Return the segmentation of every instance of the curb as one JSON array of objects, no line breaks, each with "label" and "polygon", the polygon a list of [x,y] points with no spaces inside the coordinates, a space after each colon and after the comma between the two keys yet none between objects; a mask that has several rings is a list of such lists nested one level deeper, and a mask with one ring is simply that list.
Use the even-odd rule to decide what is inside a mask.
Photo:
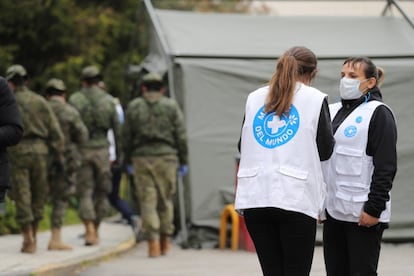
[{"label": "curb", "polygon": [[94,253],[89,256],[84,256],[76,258],[72,260],[67,261],[64,263],[54,263],[43,266],[31,272],[31,275],[42,276],[76,275],[76,273],[81,271],[87,267],[109,259],[123,254],[129,251],[134,248],[137,244],[135,238],[130,238],[117,246],[113,248],[107,249],[98,253]]}]

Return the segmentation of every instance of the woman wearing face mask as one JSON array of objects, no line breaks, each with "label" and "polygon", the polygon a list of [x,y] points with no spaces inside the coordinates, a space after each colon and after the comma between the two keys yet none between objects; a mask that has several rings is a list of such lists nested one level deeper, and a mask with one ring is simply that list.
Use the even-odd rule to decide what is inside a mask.
[{"label": "woman wearing face mask", "polygon": [[323,235],[325,264],[328,276],[357,275],[377,275],[377,271],[382,235],[390,220],[390,192],[397,169],[397,156],[396,151],[397,131],[394,116],[390,108],[383,103],[379,85],[383,79],[384,73],[382,69],[375,66],[371,60],[365,57],[350,57],[342,65],[340,87],[341,102],[330,105],[333,131],[336,141],[334,152],[328,163],[326,180],[328,187],[328,192],[325,204],[326,210],[326,219],[323,226]]}]

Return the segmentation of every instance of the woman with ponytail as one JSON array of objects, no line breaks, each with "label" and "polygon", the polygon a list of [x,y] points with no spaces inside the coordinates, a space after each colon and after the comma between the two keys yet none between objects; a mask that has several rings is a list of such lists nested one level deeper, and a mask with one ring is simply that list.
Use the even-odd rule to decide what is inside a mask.
[{"label": "woman with ponytail", "polygon": [[341,102],[330,105],[333,130],[336,143],[332,156],[328,162],[326,179],[328,191],[326,202],[326,220],[324,220],[323,240],[324,246],[325,264],[328,276],[362,275],[366,276],[377,275],[377,269],[383,232],[388,226],[390,219],[390,192],[397,169],[397,156],[396,152],[397,130],[394,116],[390,108],[383,103],[379,87],[383,80],[384,74],[383,70],[375,65],[368,57],[350,57],[343,63],[339,88],[341,98]]},{"label": "woman with ponytail", "polygon": [[310,86],[317,72],[317,59],[312,51],[304,47],[293,47],[285,52],[278,60],[275,72],[268,85],[249,94],[245,109],[245,117],[242,128],[240,142],[240,161],[235,202],[235,209],[244,216],[247,228],[254,243],[263,274],[271,276],[277,275],[300,276],[309,275],[313,258],[317,219],[322,211],[326,189],[322,174],[321,161],[329,159],[334,146],[334,142],[326,94]]}]

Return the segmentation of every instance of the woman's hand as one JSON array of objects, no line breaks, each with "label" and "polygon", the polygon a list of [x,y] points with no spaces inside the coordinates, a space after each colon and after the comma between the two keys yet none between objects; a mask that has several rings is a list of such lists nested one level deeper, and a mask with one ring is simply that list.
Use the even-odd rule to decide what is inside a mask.
[{"label": "woman's hand", "polygon": [[361,226],[367,227],[371,227],[379,223],[379,218],[374,217],[370,215],[363,211],[360,216],[359,219],[358,225]]}]

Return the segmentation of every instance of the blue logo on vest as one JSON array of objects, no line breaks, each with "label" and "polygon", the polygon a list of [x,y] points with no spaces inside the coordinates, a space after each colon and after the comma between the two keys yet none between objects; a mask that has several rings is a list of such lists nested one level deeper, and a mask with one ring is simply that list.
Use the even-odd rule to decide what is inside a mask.
[{"label": "blue logo on vest", "polygon": [[344,133],[345,136],[349,138],[350,138],[356,135],[357,131],[357,128],[355,126],[351,125],[352,126],[347,126],[349,127],[345,128]]},{"label": "blue logo on vest", "polygon": [[261,145],[266,148],[275,148],[284,144],[290,141],[294,137],[298,130],[300,122],[298,111],[292,104],[290,109],[289,114],[284,114],[281,116],[276,116],[275,112],[270,113],[266,113],[263,107],[258,111],[254,118],[253,125],[253,134],[257,142]]}]

